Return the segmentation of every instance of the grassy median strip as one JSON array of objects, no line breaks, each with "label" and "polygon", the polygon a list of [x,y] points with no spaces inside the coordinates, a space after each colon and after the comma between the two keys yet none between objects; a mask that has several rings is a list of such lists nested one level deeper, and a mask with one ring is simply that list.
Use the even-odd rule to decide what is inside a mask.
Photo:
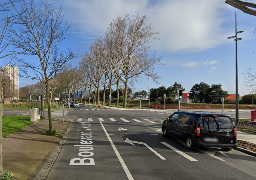
[{"label": "grassy median strip", "polygon": [[3,135],[1,136],[5,137],[18,131],[19,131],[24,128],[28,126],[33,124],[34,123],[30,121],[30,116],[3,116],[3,122],[2,129]]}]

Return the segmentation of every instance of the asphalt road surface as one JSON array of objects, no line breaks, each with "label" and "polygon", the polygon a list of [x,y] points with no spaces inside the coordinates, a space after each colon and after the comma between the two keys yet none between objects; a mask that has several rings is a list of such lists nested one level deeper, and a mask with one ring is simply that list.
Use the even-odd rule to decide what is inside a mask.
[{"label": "asphalt road surface", "polygon": [[163,138],[161,131],[161,122],[170,114],[163,111],[133,110],[118,110],[98,108],[87,106],[82,108],[77,108],[68,114],[74,120],[68,138],[65,143],[47,178],[48,180],[57,179],[74,179],[78,180],[87,179],[107,179],[105,180],[136,179],[148,180],[165,179],[238,179],[256,179],[256,158],[235,150],[228,152],[224,152],[217,149],[208,149],[207,151],[195,150],[190,150],[185,147],[183,143],[171,138]]}]

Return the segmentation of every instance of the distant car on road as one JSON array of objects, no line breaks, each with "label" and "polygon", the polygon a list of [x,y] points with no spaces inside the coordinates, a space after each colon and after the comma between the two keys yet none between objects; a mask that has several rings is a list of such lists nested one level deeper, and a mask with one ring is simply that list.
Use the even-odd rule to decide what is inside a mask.
[{"label": "distant car on road", "polygon": [[162,122],[162,128],[163,136],[172,136],[180,139],[185,141],[186,146],[190,149],[196,147],[206,148],[211,147],[215,147],[220,148],[223,150],[228,151],[237,146],[237,132],[233,121],[229,115],[222,114],[218,113],[202,112],[176,112]]}]

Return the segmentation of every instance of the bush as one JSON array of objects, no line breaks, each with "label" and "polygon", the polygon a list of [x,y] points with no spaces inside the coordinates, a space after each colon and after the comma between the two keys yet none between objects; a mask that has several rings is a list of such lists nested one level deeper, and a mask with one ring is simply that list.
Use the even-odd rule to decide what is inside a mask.
[{"label": "bush", "polygon": [[5,171],[1,176],[1,180],[14,180],[15,179],[14,175],[7,171]]},{"label": "bush", "polygon": [[[54,128],[52,131],[52,135],[54,136],[58,133],[57,132]],[[46,135],[50,135],[50,131],[48,130],[46,130]]]}]

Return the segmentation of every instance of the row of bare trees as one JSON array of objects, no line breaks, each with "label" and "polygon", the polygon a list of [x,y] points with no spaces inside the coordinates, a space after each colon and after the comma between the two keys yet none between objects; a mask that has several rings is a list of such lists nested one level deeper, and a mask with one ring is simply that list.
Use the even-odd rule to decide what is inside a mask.
[{"label": "row of bare trees", "polygon": [[[129,83],[136,81],[136,78],[143,74],[151,77],[156,81],[158,78],[157,74],[153,73],[154,66],[160,63],[160,58],[154,55],[149,55],[149,43],[151,39],[155,39],[157,33],[153,32],[152,26],[146,23],[147,19],[146,16],[140,17],[139,15],[135,16],[131,16],[127,15],[125,18],[118,17],[111,22],[104,37],[97,38],[97,39],[91,46],[88,52],[85,53],[82,58],[79,65],[79,71],[82,72],[83,87],[89,87],[90,91],[93,87],[95,91],[96,102],[99,106],[99,95],[100,89],[103,89],[103,104],[104,106],[106,89],[110,89],[110,96],[112,93],[112,87],[116,85],[117,92],[119,93],[120,82],[124,84],[124,102],[123,106],[126,107],[128,90]],[[111,98],[109,102],[111,104]],[[117,99],[118,104],[119,99]]]}]

